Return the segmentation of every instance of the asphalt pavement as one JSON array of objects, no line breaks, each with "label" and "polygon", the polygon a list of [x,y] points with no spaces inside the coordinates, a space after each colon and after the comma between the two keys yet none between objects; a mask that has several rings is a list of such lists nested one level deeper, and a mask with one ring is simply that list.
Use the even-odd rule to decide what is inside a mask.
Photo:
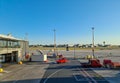
[{"label": "asphalt pavement", "polygon": [[[70,59],[68,63],[62,64],[55,64],[55,59],[51,57],[52,58],[48,58],[48,63],[34,62],[23,63],[22,65],[14,64],[16,65],[11,65],[5,68],[4,69],[5,72],[4,73],[0,73],[0,83],[58,83],[68,83],[66,82],[73,83],[108,83],[109,80],[109,82],[112,83],[119,83],[120,75],[120,71],[118,70],[109,69],[101,68],[81,68],[80,63],[78,60],[73,60],[69,58],[79,58],[80,61],[82,62],[86,61],[85,62],[87,61],[83,59],[80,57],[84,57],[87,55],[91,53],[91,51],[86,51],[86,50],[84,51],[75,51],[75,57],[74,56],[74,51],[60,51],[60,54],[62,54],[69,59]],[[102,64],[103,59],[108,58],[112,59],[114,61],[119,61],[120,59],[120,55],[119,57],[120,51],[118,50],[107,50],[107,51],[102,50],[100,51],[95,52],[95,55],[99,56],[99,58],[101,61]],[[112,53],[110,56],[109,53]]]},{"label": "asphalt pavement", "polygon": [[48,68],[43,77],[40,83],[110,83],[107,81],[101,76],[92,70],[93,69],[87,68],[82,68],[79,61],[77,60],[69,60],[69,62],[64,64],[51,64]]},{"label": "asphalt pavement", "polygon": [[16,64],[12,64],[4,68],[4,72],[2,73],[0,73],[0,83],[40,83],[41,78],[43,77],[44,73],[46,70],[46,68],[50,65],[46,63],[36,62],[25,62],[21,65]]}]

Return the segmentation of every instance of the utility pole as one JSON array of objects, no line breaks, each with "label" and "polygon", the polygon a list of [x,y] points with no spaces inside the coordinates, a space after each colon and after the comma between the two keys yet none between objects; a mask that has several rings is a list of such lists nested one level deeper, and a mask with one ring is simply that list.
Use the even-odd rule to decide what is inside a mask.
[{"label": "utility pole", "polygon": [[92,49],[93,57],[95,57],[94,52],[94,27],[92,27],[92,41],[93,45],[92,43]]},{"label": "utility pole", "polygon": [[75,47],[76,47],[74,43],[74,60],[75,58]]},{"label": "utility pole", "polygon": [[56,30],[54,28],[53,32],[54,30],[54,54],[56,50]]},{"label": "utility pole", "polygon": [[25,43],[24,41],[25,45],[25,56],[27,53],[27,48],[26,47],[28,46],[26,46],[28,33],[25,33]]},{"label": "utility pole", "polygon": [[[28,52],[27,44],[28,38],[27,40],[28,34],[29,33],[25,33],[25,37],[24,41],[25,39],[24,43],[25,47],[24,46],[25,50],[25,58],[27,55],[27,50]],[[22,58],[23,60],[23,55]]]}]

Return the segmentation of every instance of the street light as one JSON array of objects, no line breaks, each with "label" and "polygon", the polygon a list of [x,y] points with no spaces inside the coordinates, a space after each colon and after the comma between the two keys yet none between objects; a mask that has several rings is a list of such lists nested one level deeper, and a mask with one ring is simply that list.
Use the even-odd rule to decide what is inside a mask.
[{"label": "street light", "polygon": [[92,52],[94,57],[95,57],[94,52],[94,27],[92,27],[92,44],[93,42],[92,47]]},{"label": "street light", "polygon": [[74,60],[75,58],[75,47],[76,47],[74,43]]},{"label": "street light", "polygon": [[56,30],[54,28],[53,32],[54,30],[54,52],[55,54],[56,46]]},{"label": "street light", "polygon": [[[28,38],[28,33],[25,33],[25,41],[23,42],[25,46],[24,49],[25,47],[25,58],[27,55],[27,50],[28,52],[27,48],[27,44]],[[23,56],[22,57],[23,59]]]}]

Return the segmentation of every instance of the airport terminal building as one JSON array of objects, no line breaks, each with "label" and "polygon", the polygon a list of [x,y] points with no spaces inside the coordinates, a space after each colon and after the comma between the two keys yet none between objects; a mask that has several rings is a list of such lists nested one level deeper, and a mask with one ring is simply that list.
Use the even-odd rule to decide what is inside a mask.
[{"label": "airport terminal building", "polygon": [[18,62],[24,60],[25,60],[25,55],[29,53],[29,42],[28,41],[16,38],[8,34],[9,35],[1,35],[0,33],[0,62]]}]

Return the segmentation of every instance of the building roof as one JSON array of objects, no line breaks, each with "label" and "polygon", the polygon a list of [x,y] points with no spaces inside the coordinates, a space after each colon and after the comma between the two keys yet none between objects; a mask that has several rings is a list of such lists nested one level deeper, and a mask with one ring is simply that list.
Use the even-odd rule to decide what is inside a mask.
[{"label": "building roof", "polygon": [[22,41],[26,41],[24,40],[13,37],[11,34],[6,35],[0,34],[0,39],[11,40]]}]

